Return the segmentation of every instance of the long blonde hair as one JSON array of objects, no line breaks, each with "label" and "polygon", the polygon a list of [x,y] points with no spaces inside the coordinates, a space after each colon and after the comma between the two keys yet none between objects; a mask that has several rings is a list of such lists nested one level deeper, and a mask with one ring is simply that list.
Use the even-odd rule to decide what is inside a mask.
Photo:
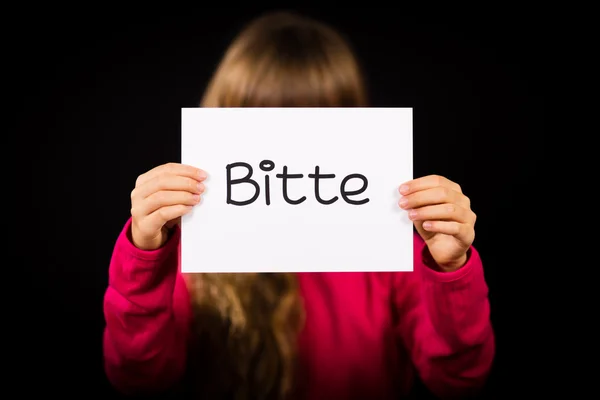
[{"label": "long blonde hair", "polygon": [[[194,330],[197,340],[189,363],[196,366],[197,375],[192,379],[201,385],[201,390],[211,398],[226,396],[237,399],[288,399],[293,391],[297,360],[297,339],[303,325],[304,311],[295,274],[224,274],[195,274],[188,278],[195,316]],[[366,92],[358,62],[346,40],[332,28],[312,19],[285,12],[278,12],[262,16],[254,21],[241,32],[227,50],[206,90],[201,103],[201,107],[358,107],[367,105]]]}]

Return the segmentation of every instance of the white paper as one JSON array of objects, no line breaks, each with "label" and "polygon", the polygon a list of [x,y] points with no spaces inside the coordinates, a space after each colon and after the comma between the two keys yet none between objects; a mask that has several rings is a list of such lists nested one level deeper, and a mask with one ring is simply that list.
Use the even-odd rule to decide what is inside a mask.
[{"label": "white paper", "polygon": [[[413,226],[405,211],[398,207],[398,185],[412,179],[413,156],[412,141],[412,108],[184,108],[182,112],[182,163],[204,169],[209,176],[201,203],[182,219],[182,272],[325,272],[358,271],[413,271]],[[251,177],[260,188],[259,196],[252,204],[241,206],[227,203],[227,165],[242,162],[250,164],[254,172]],[[362,174],[369,181],[363,193],[348,197],[352,200],[370,199],[363,205],[348,204],[341,196],[341,182],[348,174]],[[288,179],[288,197],[294,201],[306,195],[306,200],[298,205],[288,204],[283,197],[283,179],[276,177],[284,166],[288,166],[288,174],[304,174],[302,179]],[[320,195],[325,201],[337,195],[338,201],[328,205],[320,204],[315,197],[315,180],[307,176],[315,173],[315,166],[320,166],[320,174],[335,174],[335,178],[319,180]],[[248,183],[231,184],[231,199],[239,201],[249,199],[255,192],[254,186]],[[241,179],[249,172],[245,167],[231,168],[230,179]],[[363,180],[349,179],[346,191],[358,190],[363,184]],[[263,159],[274,162],[274,169],[267,173],[259,168]],[[269,175],[270,205],[265,204],[265,175]]]}]

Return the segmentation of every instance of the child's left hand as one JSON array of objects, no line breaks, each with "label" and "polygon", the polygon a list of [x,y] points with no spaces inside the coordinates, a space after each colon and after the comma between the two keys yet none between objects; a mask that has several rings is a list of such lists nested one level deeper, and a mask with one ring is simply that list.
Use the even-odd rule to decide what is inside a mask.
[{"label": "child's left hand", "polygon": [[399,202],[400,207],[408,211],[409,216],[420,235],[424,240],[433,259],[440,268],[445,271],[453,271],[463,266],[467,260],[467,253],[475,238],[474,225],[477,217],[470,207],[470,199],[462,193],[460,186],[444,177],[431,175],[407,182],[399,187],[399,191],[402,196]]}]

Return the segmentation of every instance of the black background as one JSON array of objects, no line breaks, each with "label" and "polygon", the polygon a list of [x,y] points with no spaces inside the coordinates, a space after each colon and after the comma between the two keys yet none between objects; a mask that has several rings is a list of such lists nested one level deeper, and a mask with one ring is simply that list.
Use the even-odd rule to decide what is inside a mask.
[{"label": "black background", "polygon": [[[26,276],[28,295],[20,301],[36,311],[25,316],[36,329],[21,332],[27,340],[28,373],[37,377],[36,388],[48,393],[113,394],[103,374],[101,337],[103,328],[102,299],[107,283],[107,270],[114,242],[130,212],[129,194],[138,175],[159,164],[180,160],[180,108],[197,106],[205,86],[224,49],[240,28],[262,10],[196,10],[174,14],[155,12],[152,17],[135,14],[102,13],[92,9],[50,13],[22,22],[14,43],[19,88],[17,137],[33,149],[32,178],[26,182],[32,201],[26,235],[25,265],[34,266]],[[481,253],[490,290],[493,322],[497,333],[497,362],[485,394],[490,398],[536,390],[531,372],[536,368],[536,353],[525,344],[535,335],[526,309],[535,303],[526,278],[536,267],[534,255],[527,251],[527,213],[522,203],[536,194],[542,154],[548,29],[537,18],[517,12],[470,10],[442,13],[437,16],[405,14],[400,5],[388,10],[371,11],[346,9],[328,12],[308,10],[308,14],[334,25],[350,39],[366,69],[373,106],[414,107],[414,175],[437,173],[460,183],[478,215],[475,244]]]}]

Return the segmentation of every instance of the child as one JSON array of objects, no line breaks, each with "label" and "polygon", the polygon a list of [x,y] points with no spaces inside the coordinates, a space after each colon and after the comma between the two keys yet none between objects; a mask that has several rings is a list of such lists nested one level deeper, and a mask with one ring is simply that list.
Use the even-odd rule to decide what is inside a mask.
[{"label": "child", "polygon": [[[488,291],[479,255],[473,247],[475,215],[459,185],[440,176],[427,176],[400,185],[400,207],[407,211],[416,228],[414,243],[414,273],[181,274],[179,263],[180,232],[177,221],[198,204],[204,189],[205,171],[178,163],[159,166],[140,176],[132,193],[132,216],[117,239],[109,271],[110,278],[104,305],[106,324],[104,339],[105,370],[111,383],[123,393],[159,392],[178,387],[201,398],[264,399],[388,399],[408,395],[416,372],[431,391],[441,397],[462,397],[476,392],[486,380],[495,352],[494,335],[489,317]],[[242,32],[227,51],[202,100],[202,107],[358,107],[367,105],[366,95],[356,58],[346,41],[330,27],[309,19],[283,12],[260,17]]]}]

